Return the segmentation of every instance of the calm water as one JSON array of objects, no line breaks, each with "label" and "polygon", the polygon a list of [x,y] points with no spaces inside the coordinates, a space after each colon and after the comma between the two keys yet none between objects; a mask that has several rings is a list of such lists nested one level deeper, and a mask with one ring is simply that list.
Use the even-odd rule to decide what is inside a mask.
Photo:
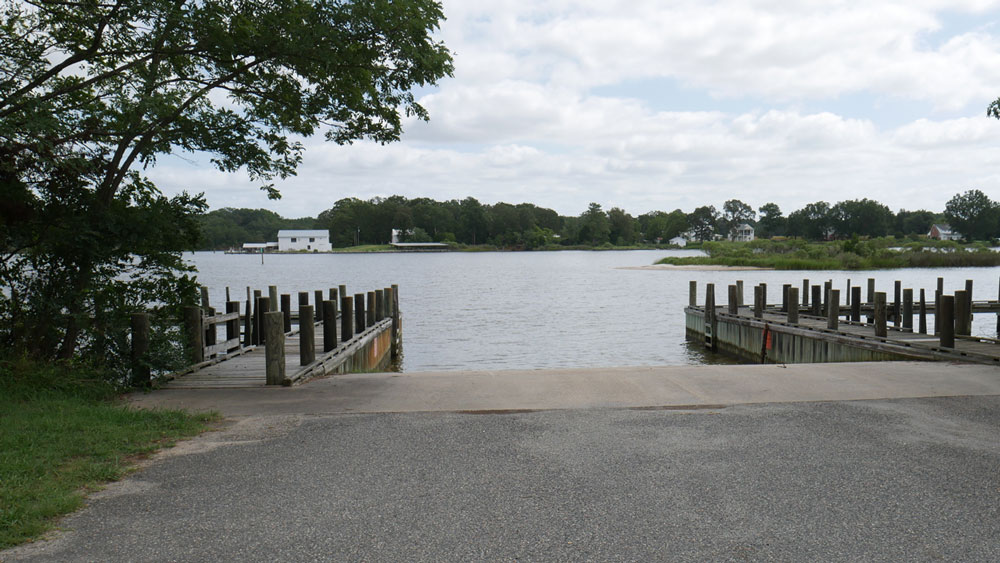
[{"label": "calm water", "polygon": [[[404,325],[403,371],[482,369],[527,369],[689,364],[716,361],[685,342],[683,308],[687,304],[689,279],[699,281],[699,303],[704,301],[704,284],[714,281],[719,305],[726,303],[726,285],[744,279],[746,302],[752,302],[753,284],[767,282],[771,303],[780,301],[781,284],[790,282],[801,288],[803,277],[815,284],[831,278],[843,295],[848,278],[857,286],[869,277],[876,277],[878,290],[892,295],[893,280],[901,279],[904,287],[924,288],[932,301],[938,275],[944,277],[946,293],[964,287],[964,279],[974,279],[974,299],[997,299],[1000,268],[806,272],[786,271],[737,271],[729,272],[630,270],[621,267],[649,265],[665,255],[692,255],[697,251],[562,251],[556,252],[419,253],[278,255],[254,256],[204,252],[188,255],[199,271],[198,280],[209,288],[213,304],[223,303],[226,285],[232,289],[234,299],[244,300],[247,286],[266,291],[268,285],[277,285],[281,294],[324,289],[344,283],[351,294],[399,283]],[[973,333],[994,336],[995,315],[979,315]]]}]

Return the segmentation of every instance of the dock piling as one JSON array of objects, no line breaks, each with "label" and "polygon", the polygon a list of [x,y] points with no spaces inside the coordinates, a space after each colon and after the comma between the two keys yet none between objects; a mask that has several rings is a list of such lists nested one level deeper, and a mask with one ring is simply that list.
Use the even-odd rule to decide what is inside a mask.
[{"label": "dock piling", "polygon": [[330,299],[322,302],[323,332],[323,349],[324,353],[333,351],[337,346],[337,330],[336,326],[337,308],[336,301]]},{"label": "dock piling", "polygon": [[908,330],[912,332],[913,326],[913,288],[907,288],[903,290],[902,317],[902,326],[904,330]]},{"label": "dock piling", "polygon": [[731,314],[738,314],[738,306],[737,287],[734,283],[728,286],[728,312]]},{"label": "dock piling", "polygon": [[737,280],[736,283],[737,288],[738,306],[742,307],[745,303],[744,302],[744,280]]},{"label": "dock piling", "polygon": [[693,281],[689,281],[689,307],[697,307],[697,281]]},{"label": "dock piling", "polygon": [[268,285],[268,294],[270,307],[269,311],[271,312],[278,311],[279,301],[279,296],[277,287],[274,285]]},{"label": "dock piling", "polygon": [[762,285],[756,285],[754,288],[754,303],[753,314],[755,318],[762,319],[763,317],[764,306],[763,289]]},{"label": "dock piling", "polygon": [[925,289],[921,287],[919,297],[919,327],[918,329],[921,334],[927,334],[927,312],[925,296]]},{"label": "dock piling", "polygon": [[[875,278],[867,278],[867,304],[869,308],[874,308],[875,283]],[[867,317],[867,323],[871,325],[874,321],[873,315],[869,314]]]},{"label": "dock piling", "polygon": [[[971,315],[969,307],[968,293],[964,290],[958,290],[954,292],[954,303],[953,307],[954,319],[954,334],[967,336],[971,334],[971,324],[970,319]],[[943,321],[947,324],[947,320]]]},{"label": "dock piling", "polygon": [[367,291],[366,326],[369,327],[374,326],[376,319],[376,296],[374,291]]},{"label": "dock piling", "polygon": [[809,306],[809,297],[810,285],[808,279],[803,279],[802,296],[802,306],[808,308]]},{"label": "dock piling", "polygon": [[343,342],[347,342],[351,340],[354,334],[354,323],[353,298],[349,296],[341,296],[341,339]]},{"label": "dock piling", "polygon": [[283,330],[286,334],[291,331],[291,307],[290,294],[280,294],[280,309],[283,315]]},{"label": "dock piling", "polygon": [[[265,369],[266,385],[282,385],[285,377],[285,359],[283,321],[281,312],[269,312],[264,313],[265,346]],[[261,298],[262,301],[269,298]]]},{"label": "dock piling", "polygon": [[191,364],[196,364],[204,361],[204,332],[202,315],[202,311],[201,307],[187,306],[184,309],[184,322],[188,355]]},{"label": "dock piling", "polygon": [[853,322],[860,322],[861,316],[861,286],[854,286],[851,288],[850,319]]},{"label": "dock piling", "polygon": [[365,308],[365,301],[366,297],[364,293],[358,293],[354,295],[355,328],[355,333],[359,334],[365,331],[367,318]]},{"label": "dock piling", "polygon": [[813,285],[811,289],[812,290],[812,294],[811,298],[812,302],[811,307],[811,314],[817,317],[821,315],[822,307],[822,287],[819,285]]},{"label": "dock piling", "polygon": [[894,297],[892,309],[892,319],[895,327],[900,327],[902,323],[901,310],[901,281],[897,279],[894,283]]},{"label": "dock piling", "polygon": [[789,306],[787,310],[787,322],[791,324],[797,324],[798,322],[799,309],[798,300],[798,287],[789,287],[788,294]]},{"label": "dock piling", "polygon": [[829,302],[827,308],[827,328],[833,330],[838,330],[839,328],[840,290],[831,288],[829,294]]},{"label": "dock piling", "polygon": [[939,326],[940,344],[941,347],[954,348],[955,344],[955,322],[954,313],[956,301],[955,296],[947,295],[941,295],[940,300],[940,309],[935,312],[935,316],[940,318]]},{"label": "dock piling", "polygon": [[788,295],[790,287],[791,289],[791,284],[782,284],[782,299],[781,312],[787,312],[789,308],[789,300]]},{"label": "dock piling", "polygon": [[312,363],[315,359],[315,324],[309,320],[314,318],[314,307],[311,305],[305,305],[300,310],[300,315],[305,321],[300,323],[299,341],[300,357],[300,365],[304,366]]},{"label": "dock piling", "polygon": [[874,309],[874,324],[875,336],[883,338],[887,337],[887,322],[886,315],[887,311],[886,296],[885,292],[875,292]]}]

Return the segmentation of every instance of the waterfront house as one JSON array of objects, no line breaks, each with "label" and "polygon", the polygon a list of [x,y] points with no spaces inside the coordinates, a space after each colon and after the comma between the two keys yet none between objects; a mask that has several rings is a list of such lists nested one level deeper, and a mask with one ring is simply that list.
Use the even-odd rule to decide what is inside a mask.
[{"label": "waterfront house", "polygon": [[330,252],[332,248],[327,230],[279,230],[278,235],[278,250],[281,252],[307,251],[318,252]]},{"label": "waterfront house", "polygon": [[685,237],[681,236],[676,236],[668,240],[669,244],[680,247],[685,247],[688,241]]},{"label": "waterfront house", "polygon": [[927,236],[934,239],[941,240],[959,240],[963,237],[961,234],[951,229],[950,225],[946,224],[933,224]]},{"label": "waterfront house", "polygon": [[755,240],[755,231],[754,227],[746,223],[742,223],[735,228],[730,240],[742,242],[749,242]]}]

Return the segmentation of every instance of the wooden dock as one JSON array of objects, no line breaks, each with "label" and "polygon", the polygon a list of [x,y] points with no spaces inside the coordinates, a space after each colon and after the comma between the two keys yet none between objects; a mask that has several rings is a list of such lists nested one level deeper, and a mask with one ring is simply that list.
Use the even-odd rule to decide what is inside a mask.
[{"label": "wooden dock", "polygon": [[[971,302],[971,293],[957,291],[955,296],[945,295],[937,297],[939,313],[928,328],[925,305],[917,313],[910,300],[913,292],[906,290],[901,308],[887,303],[885,293],[873,292],[873,302],[862,304],[858,298],[858,287],[853,288],[854,298],[850,306],[843,306],[837,290],[813,291],[813,303],[800,305],[797,288],[785,285],[781,304],[765,305],[766,287],[762,284],[754,288],[754,302],[751,307],[741,304],[741,288],[735,285],[729,287],[729,300],[725,306],[715,306],[714,284],[707,284],[704,307],[696,305],[696,287],[692,281],[690,302],[685,311],[688,338],[702,340],[707,348],[757,363],[805,363],[898,360],[958,361],[1000,366],[1000,342],[997,338],[970,335],[973,314],[996,314],[1000,309],[995,301]],[[919,316],[920,323],[914,327],[914,316]],[[869,315],[870,322],[863,322],[864,315]],[[895,326],[887,325],[890,317]]]}]

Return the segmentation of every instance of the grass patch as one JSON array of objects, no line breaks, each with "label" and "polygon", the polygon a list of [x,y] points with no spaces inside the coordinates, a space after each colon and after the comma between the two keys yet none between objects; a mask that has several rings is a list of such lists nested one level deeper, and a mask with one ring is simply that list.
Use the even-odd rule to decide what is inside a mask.
[{"label": "grass patch", "polygon": [[382,245],[363,245],[338,248],[334,248],[332,252],[337,253],[362,253],[379,252],[396,251],[395,247],[388,244]]},{"label": "grass patch", "polygon": [[0,550],[37,537],[52,527],[54,519],[81,507],[85,492],[99,488],[103,483],[119,479],[129,471],[131,461],[172,444],[175,439],[199,434],[216,415],[192,415],[182,411],[133,409],[123,403],[116,388],[91,369],[67,365],[41,365],[33,362],[0,360],[0,512]]},{"label": "grass patch", "polygon": [[813,243],[800,240],[775,241],[769,240],[758,240],[750,242],[705,242],[702,248],[709,256],[662,258],[657,264],[692,265],[715,265],[769,268],[780,270],[863,270],[907,268],[964,267],[990,267],[1000,265],[1000,254],[981,244],[963,245],[950,241],[925,241],[902,244],[892,238],[834,241]]}]

